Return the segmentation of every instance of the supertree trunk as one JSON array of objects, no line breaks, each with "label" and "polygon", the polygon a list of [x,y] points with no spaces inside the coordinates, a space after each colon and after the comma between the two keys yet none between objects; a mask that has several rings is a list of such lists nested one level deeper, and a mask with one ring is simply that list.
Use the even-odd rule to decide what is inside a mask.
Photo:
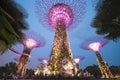
[{"label": "supertree trunk", "polygon": [[102,77],[103,78],[114,78],[114,77],[108,67],[106,63],[102,58],[99,52],[96,52],[97,60],[101,71]]},{"label": "supertree trunk", "polygon": [[25,48],[22,55],[21,56],[18,61],[17,66],[18,68],[17,73],[20,77],[24,77],[25,73],[26,75],[26,70],[28,65],[29,57],[31,49]]},{"label": "supertree trunk", "polygon": [[53,45],[51,54],[50,58],[50,62],[49,66],[51,67],[51,70],[54,76],[57,75],[64,73],[65,71],[63,67],[63,66],[69,64],[67,63],[71,63],[71,65],[70,65],[73,69],[72,68],[74,74],[74,72],[75,68],[73,59],[72,54],[70,49],[69,40],[68,42],[68,37],[65,25],[63,24],[58,24],[55,29],[55,33]]}]

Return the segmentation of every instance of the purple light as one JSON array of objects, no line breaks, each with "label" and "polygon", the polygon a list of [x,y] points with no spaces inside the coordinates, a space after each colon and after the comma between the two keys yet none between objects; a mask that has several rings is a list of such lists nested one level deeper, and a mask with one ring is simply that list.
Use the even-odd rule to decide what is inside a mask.
[{"label": "purple light", "polygon": [[12,48],[9,48],[9,50],[13,52],[19,56],[20,56],[22,55],[23,54],[17,51]]},{"label": "purple light", "polygon": [[31,55],[29,54],[24,54],[13,49],[14,48],[9,48],[9,50],[13,52],[19,56],[24,55],[29,56],[27,57],[31,57]]},{"label": "purple light", "polygon": [[78,64],[79,62],[80,64],[80,60],[81,61],[85,58],[83,57],[76,57],[75,59],[74,57],[74,62]]},{"label": "purple light", "polygon": [[68,5],[64,4],[57,4],[55,5],[51,8],[49,13],[48,16],[48,20],[50,25],[54,27],[56,27],[59,22],[61,22],[65,24],[67,28],[69,27],[73,20],[73,15],[72,11]]},{"label": "purple light", "polygon": [[89,43],[88,48],[94,51],[95,52],[99,51],[97,52],[99,52],[101,45],[99,42],[94,42],[90,44]]},{"label": "purple light", "polygon": [[25,37],[25,38],[22,42],[22,44],[26,47],[31,49],[34,48],[41,47],[45,45],[45,39],[40,35],[34,32],[29,31],[31,32],[24,31]]},{"label": "purple light", "polygon": [[38,42],[32,39],[28,38],[23,41],[23,42],[27,47],[28,48],[33,48],[38,46],[37,43]]},{"label": "purple light", "polygon": [[65,25],[67,29],[69,29],[74,30],[70,28],[74,28],[78,26],[78,25],[82,20],[86,11],[86,1],[88,0],[50,0],[46,1],[40,0],[36,0],[36,5],[35,3],[37,18],[38,18],[40,23],[45,27],[50,28],[48,29],[53,30],[53,28],[55,28],[57,24],[59,24],[61,22]]},{"label": "purple light", "polygon": [[86,40],[81,44],[81,48],[85,49],[86,50],[91,50],[95,52],[98,51],[99,53],[100,48],[107,44],[108,42],[108,40],[102,37],[94,37],[90,38]]},{"label": "purple light", "polygon": [[75,57],[74,62],[78,64],[80,62],[80,58],[76,58]]},{"label": "purple light", "polygon": [[40,59],[42,58],[39,59],[37,60],[44,64],[48,64],[48,60],[46,59]]}]

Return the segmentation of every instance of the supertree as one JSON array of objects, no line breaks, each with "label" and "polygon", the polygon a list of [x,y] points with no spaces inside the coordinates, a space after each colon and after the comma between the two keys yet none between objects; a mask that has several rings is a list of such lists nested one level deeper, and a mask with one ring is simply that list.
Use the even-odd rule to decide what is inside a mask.
[{"label": "supertree", "polygon": [[80,57],[82,56],[78,57],[74,57],[74,61],[76,65],[77,69],[77,71],[76,76],[77,76],[81,77],[81,73],[80,66],[79,65],[81,61],[85,59],[85,57]]},{"label": "supertree", "polygon": [[17,64],[18,68],[17,72],[19,76],[20,74],[21,78],[22,76],[23,78],[26,73],[26,71],[29,59],[31,50],[34,48],[36,48],[44,46],[45,42],[45,39],[40,35],[34,32],[29,31],[28,33],[28,31],[24,31],[25,37],[20,43],[22,43],[24,47],[24,49],[21,56],[20,57]]},{"label": "supertree", "polygon": [[82,43],[81,48],[88,50],[93,50],[91,51],[95,52],[96,56],[97,56],[97,60],[101,71],[102,77],[103,78],[113,78],[113,76],[108,67],[106,63],[103,59],[100,54],[100,48],[107,44],[108,42],[108,40],[102,37],[94,37],[86,40]]},{"label": "supertree", "polygon": [[38,60],[40,63],[40,67],[39,65],[37,69],[36,69],[34,74],[36,75],[49,76],[51,73],[49,69],[48,68],[48,62],[49,64],[48,59],[43,58],[39,58]]},{"label": "supertree", "polygon": [[67,60],[65,62],[65,64],[71,66],[70,71],[71,69],[73,75],[75,72],[75,67],[73,59],[72,54],[70,47],[69,41],[68,40],[67,29],[73,28],[79,26],[77,25],[81,22],[84,15],[85,11],[86,0],[50,0],[46,1],[42,0],[36,0],[36,12],[39,18],[40,23],[44,25],[46,27],[50,28],[51,25],[51,29],[55,30],[54,37],[53,45],[50,57],[49,66],[49,67],[52,72],[52,73],[54,76],[64,74],[65,72],[64,68],[63,67],[63,60]]}]

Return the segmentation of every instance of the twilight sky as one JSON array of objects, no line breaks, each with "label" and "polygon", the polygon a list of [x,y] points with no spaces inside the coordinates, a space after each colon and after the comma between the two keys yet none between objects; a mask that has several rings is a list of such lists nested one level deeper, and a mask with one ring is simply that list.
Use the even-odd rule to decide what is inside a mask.
[{"label": "twilight sky", "polygon": [[[68,35],[70,43],[71,49],[74,58],[75,57],[82,56],[86,58],[84,60],[80,62],[80,67],[83,69],[87,67],[89,65],[97,64],[96,58],[96,54],[95,56],[94,52],[88,50],[84,50],[80,48],[81,43],[86,39],[91,37],[98,36],[95,32],[96,29],[92,27],[91,28],[91,23],[93,18],[95,15],[94,7],[95,3],[96,2],[92,2],[97,0],[95,0],[87,0],[87,3],[85,16],[82,21],[83,22],[80,22],[78,26],[74,28],[70,31],[68,31]],[[28,25],[30,31],[36,32],[41,35],[45,38],[46,42],[45,46],[40,48],[36,48],[31,51],[31,56],[30,61],[28,65],[28,68],[36,69],[39,64],[38,58],[48,58],[48,60],[52,49],[52,45],[54,36],[54,32],[49,30],[45,28],[44,29],[44,25],[41,25],[39,22],[35,12],[35,0],[16,0],[17,3],[24,7],[28,14],[28,18],[26,20],[29,25],[29,27]],[[101,56],[102,56],[104,60],[108,63],[109,66],[114,65],[120,65],[119,60],[120,62],[120,57],[119,59],[120,53],[120,40],[116,42],[110,41],[109,42],[109,43],[100,49]],[[14,59],[14,58],[18,58],[21,57],[8,50],[6,53],[0,56],[0,66],[2,66],[7,63],[11,61],[15,62]],[[14,49],[20,52],[24,51],[23,50],[23,46],[20,44],[16,44],[18,45],[13,46]]]}]

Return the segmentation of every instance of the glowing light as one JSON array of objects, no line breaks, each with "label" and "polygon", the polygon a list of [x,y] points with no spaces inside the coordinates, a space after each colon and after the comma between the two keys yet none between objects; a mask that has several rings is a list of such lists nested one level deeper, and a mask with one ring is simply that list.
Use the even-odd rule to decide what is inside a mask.
[{"label": "glowing light", "polygon": [[21,42],[25,47],[30,49],[35,48],[41,47],[45,45],[45,40],[41,35],[31,31],[23,31],[23,32],[25,35],[25,39]]},{"label": "glowing light", "polygon": [[38,70],[33,73],[36,75],[40,72]]},{"label": "glowing light", "polygon": [[44,64],[48,64],[48,60],[46,59],[38,59],[40,62]]},{"label": "glowing light", "polygon": [[78,64],[78,62],[79,64],[81,60],[85,59],[85,57],[75,57],[74,60],[74,62]]},{"label": "glowing light", "polygon": [[70,70],[74,68],[73,67],[71,63],[69,61],[67,64],[62,67],[66,70]]},{"label": "glowing light", "polygon": [[63,22],[66,26],[67,27],[71,24],[73,19],[73,15],[72,11],[68,5],[61,3],[63,4],[57,4],[53,6],[50,10],[49,15],[48,13],[49,18],[48,16],[49,22],[49,24],[54,27],[56,27],[59,22],[62,22],[63,25]]},{"label": "glowing light", "polygon": [[87,50],[91,50],[95,52],[99,52],[100,48],[104,46],[108,43],[108,40],[101,36],[95,36],[97,37],[92,37],[87,39],[81,44],[81,48]]},{"label": "glowing light", "polygon": [[98,42],[94,42],[88,45],[88,47],[92,50],[96,52],[99,51],[101,44]]},{"label": "glowing light", "polygon": [[37,44],[37,42],[35,40],[31,39],[30,40],[29,38],[24,41],[24,42],[27,47],[28,48],[32,48],[36,46]]},{"label": "glowing light", "polygon": [[[83,20],[84,15],[86,11],[86,0],[48,0],[47,2],[42,0],[36,0],[35,4],[37,17],[39,20],[39,22],[50,30],[56,29],[55,28],[58,23],[59,25],[59,21],[62,21],[62,25],[63,24],[65,25],[67,29],[69,29],[74,30],[70,28],[74,28],[77,27],[79,23]],[[50,27],[51,25],[52,27],[52,28]]]},{"label": "glowing light", "polygon": [[47,60],[43,60],[43,63],[47,64],[49,62]]},{"label": "glowing light", "polygon": [[78,64],[80,62],[80,58],[76,58],[75,57],[74,62]]}]

